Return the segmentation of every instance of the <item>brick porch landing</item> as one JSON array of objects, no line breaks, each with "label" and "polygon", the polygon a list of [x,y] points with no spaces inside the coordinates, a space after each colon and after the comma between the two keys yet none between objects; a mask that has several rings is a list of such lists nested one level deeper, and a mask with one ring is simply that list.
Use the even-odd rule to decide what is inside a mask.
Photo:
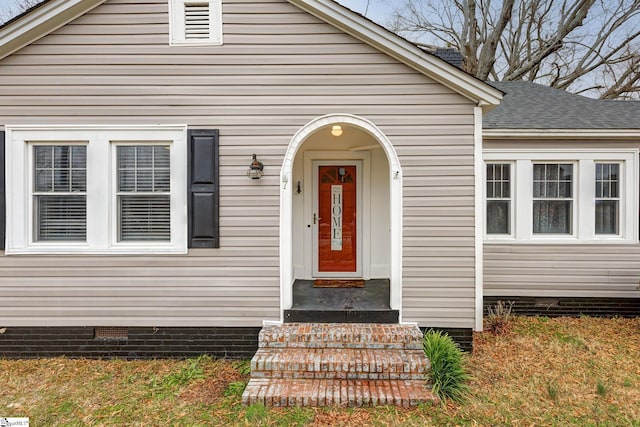
[{"label": "brick porch landing", "polygon": [[422,350],[422,332],[415,326],[388,324],[289,323],[281,325],[264,326],[259,335],[259,347],[251,363],[251,379],[242,397],[244,404],[261,403],[268,406],[370,406],[380,404],[389,404],[406,407],[437,400],[427,385],[426,378],[429,368],[429,363]]}]

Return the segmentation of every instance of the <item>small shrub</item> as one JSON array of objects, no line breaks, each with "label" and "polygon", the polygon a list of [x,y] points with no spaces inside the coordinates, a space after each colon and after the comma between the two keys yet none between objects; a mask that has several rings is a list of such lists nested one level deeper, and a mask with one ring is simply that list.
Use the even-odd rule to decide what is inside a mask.
[{"label": "small shrub", "polygon": [[495,306],[487,306],[488,315],[486,319],[487,326],[487,330],[497,335],[501,335],[507,333],[511,326],[513,301],[505,302],[498,300]]},{"label": "small shrub", "polygon": [[430,377],[432,381],[433,392],[443,399],[450,399],[454,401],[462,401],[468,392],[468,387],[465,383],[470,377],[464,366],[461,348],[447,334],[440,331],[429,330],[425,333],[423,341],[423,347],[425,354],[431,363],[431,370]]}]

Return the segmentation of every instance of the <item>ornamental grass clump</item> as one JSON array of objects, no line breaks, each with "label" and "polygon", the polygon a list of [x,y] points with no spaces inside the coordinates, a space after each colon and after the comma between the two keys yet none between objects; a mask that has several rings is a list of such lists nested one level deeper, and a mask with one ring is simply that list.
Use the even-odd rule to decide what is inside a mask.
[{"label": "ornamental grass clump", "polygon": [[466,383],[471,377],[465,368],[461,348],[447,334],[440,331],[429,330],[424,334],[423,347],[425,354],[431,363],[431,369],[430,376],[432,383],[432,391],[442,399],[448,399],[459,402],[463,400],[468,393],[469,389]]},{"label": "ornamental grass clump", "polygon": [[511,328],[512,318],[513,320],[512,310],[514,303],[513,301],[505,302],[498,300],[495,306],[487,306],[486,330],[496,335],[503,335],[509,332]]}]

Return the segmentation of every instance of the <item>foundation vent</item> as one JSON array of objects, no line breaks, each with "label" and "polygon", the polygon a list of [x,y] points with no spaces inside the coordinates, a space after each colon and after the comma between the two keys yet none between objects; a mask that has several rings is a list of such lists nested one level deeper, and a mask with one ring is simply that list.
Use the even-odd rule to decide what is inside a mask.
[{"label": "foundation vent", "polygon": [[94,330],[94,339],[113,340],[128,340],[128,327],[95,327]]}]

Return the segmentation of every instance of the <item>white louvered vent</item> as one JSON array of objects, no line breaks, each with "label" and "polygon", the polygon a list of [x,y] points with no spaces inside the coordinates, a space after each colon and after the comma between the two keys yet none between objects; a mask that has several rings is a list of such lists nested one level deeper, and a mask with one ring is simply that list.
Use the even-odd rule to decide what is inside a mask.
[{"label": "white louvered vent", "polygon": [[198,2],[196,3],[185,3],[184,9],[185,13],[185,39],[191,40],[194,39],[210,39],[210,8],[208,2]]},{"label": "white louvered vent", "polygon": [[222,0],[169,0],[170,10],[170,30],[169,32],[171,45],[187,45],[191,46],[202,45],[223,45],[222,18]]}]

